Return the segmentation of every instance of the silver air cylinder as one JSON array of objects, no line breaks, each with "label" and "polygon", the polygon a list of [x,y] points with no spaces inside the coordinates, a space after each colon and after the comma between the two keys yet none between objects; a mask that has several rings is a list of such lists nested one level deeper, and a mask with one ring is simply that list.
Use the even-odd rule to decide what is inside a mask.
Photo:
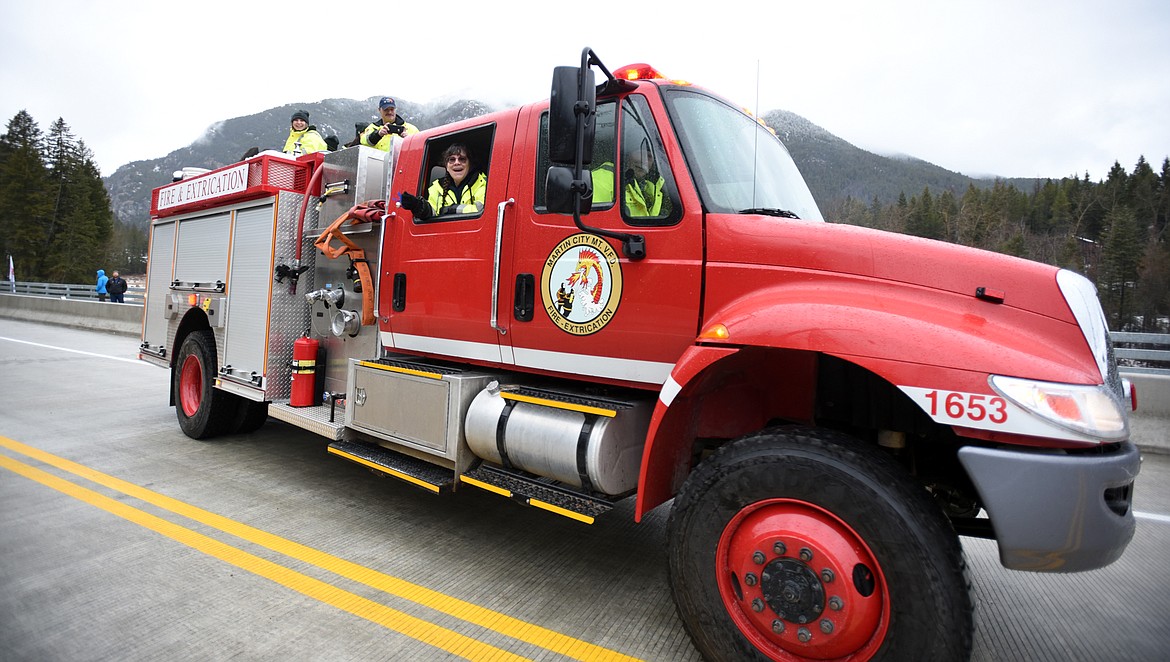
[{"label": "silver air cylinder", "polygon": [[630,407],[617,408],[614,417],[539,404],[505,399],[494,383],[476,396],[469,407],[465,424],[466,440],[474,455],[493,463],[516,468],[579,488],[586,487],[582,469],[591,490],[609,495],[623,494],[635,488],[638,480],[643,447],[652,409],[650,402],[633,403]]}]

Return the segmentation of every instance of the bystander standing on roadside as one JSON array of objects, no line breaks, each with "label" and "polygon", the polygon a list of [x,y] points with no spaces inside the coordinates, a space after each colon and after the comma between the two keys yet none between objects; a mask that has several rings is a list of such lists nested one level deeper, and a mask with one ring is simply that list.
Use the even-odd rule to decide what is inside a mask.
[{"label": "bystander standing on roadside", "polygon": [[118,271],[113,271],[112,275],[106,283],[106,288],[110,297],[110,301],[114,303],[124,303],[124,295],[128,288],[127,282],[121,278]]},{"label": "bystander standing on roadside", "polygon": [[96,287],[94,288],[98,295],[99,302],[106,302],[107,292],[106,286],[109,279],[102,268],[96,271],[97,277]]}]

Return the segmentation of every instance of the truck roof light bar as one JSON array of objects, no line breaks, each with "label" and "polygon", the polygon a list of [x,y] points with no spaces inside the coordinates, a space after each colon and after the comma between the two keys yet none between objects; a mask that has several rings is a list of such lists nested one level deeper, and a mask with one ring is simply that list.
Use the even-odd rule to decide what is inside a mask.
[{"label": "truck roof light bar", "polygon": [[619,79],[630,80],[662,79],[666,78],[663,74],[650,65],[643,63],[637,63],[624,66],[618,69],[614,73],[614,77]]}]

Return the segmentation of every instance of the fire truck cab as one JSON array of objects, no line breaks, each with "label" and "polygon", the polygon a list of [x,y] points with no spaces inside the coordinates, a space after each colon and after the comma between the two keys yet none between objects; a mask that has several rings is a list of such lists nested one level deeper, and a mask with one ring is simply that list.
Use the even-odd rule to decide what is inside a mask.
[{"label": "fire truck cab", "polygon": [[[155,190],[142,359],[172,370],[171,397],[184,432],[196,438],[254,430],[270,415],[327,437],[329,452],[436,493],[471,486],[587,523],[631,497],[637,518],[670,500],[669,575],[679,615],[699,650],[710,659],[951,659],[970,654],[973,610],[958,534],[996,538],[1004,566],[1042,572],[1098,568],[1118,558],[1134,532],[1130,492],[1141,461],[1127,435],[1131,388],[1119,378],[1094,287],[1076,273],[949,244],[825,222],[785,146],[756,118],[712,93],[637,64],[611,72],[586,48],[580,66],[555,69],[550,100],[434,128],[396,141],[388,153],[361,147],[293,159],[269,153]],[[458,191],[446,168],[451,152],[487,180],[482,193]],[[404,194],[441,201],[423,215],[399,206]]]}]

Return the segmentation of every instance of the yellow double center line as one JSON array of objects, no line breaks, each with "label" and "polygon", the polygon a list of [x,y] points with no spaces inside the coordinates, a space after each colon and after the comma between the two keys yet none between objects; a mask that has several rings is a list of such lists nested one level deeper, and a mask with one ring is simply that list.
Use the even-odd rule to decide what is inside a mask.
[{"label": "yellow double center line", "polygon": [[[446,595],[255,528],[177,500],[16,441],[0,436],[0,446],[142,501],[284,555],[373,588],[526,643],[579,660],[633,661],[633,658]],[[1,454],[1,467],[173,539],[202,552],[342,610],[451,653],[468,659],[519,660],[527,659],[328,584],[156,516]]]}]

